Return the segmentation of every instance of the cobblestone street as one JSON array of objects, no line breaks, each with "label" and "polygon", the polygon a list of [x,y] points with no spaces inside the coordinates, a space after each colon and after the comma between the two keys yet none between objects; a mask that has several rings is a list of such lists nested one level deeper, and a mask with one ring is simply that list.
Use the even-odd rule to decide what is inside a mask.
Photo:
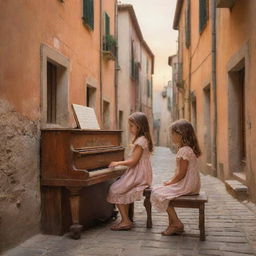
[{"label": "cobblestone street", "polygon": [[[202,185],[202,190],[208,194],[208,202],[206,205],[206,241],[199,241],[198,216],[198,210],[194,209],[177,209],[178,213],[185,225],[185,234],[178,236],[164,237],[159,233],[167,226],[167,215],[158,213],[153,209],[153,229],[145,229],[146,215],[142,202],[136,202],[135,209],[135,227],[130,231],[125,231],[115,232],[110,230],[111,223],[104,225],[95,227],[85,231],[80,240],[72,240],[66,236],[61,237],[40,234],[35,236],[2,255],[7,256],[80,256],[91,255],[95,256],[100,255],[137,256],[184,255],[210,255],[237,256],[256,255],[256,210],[254,204],[239,202],[227,193],[224,184],[219,180],[213,177],[201,175]],[[167,148],[160,147],[155,150],[153,158],[154,179],[154,183],[160,183],[168,179],[175,166],[175,155],[170,152]]]}]

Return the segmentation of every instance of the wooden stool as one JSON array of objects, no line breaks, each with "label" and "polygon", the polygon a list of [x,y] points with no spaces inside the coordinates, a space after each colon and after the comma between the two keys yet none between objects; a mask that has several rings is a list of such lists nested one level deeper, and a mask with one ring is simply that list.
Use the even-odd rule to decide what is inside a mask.
[{"label": "wooden stool", "polygon": [[[171,203],[173,207],[182,208],[198,208],[199,210],[199,224],[200,236],[200,240],[203,241],[205,240],[205,213],[204,215],[205,206],[204,204],[208,201],[207,196],[205,192],[200,192],[200,194],[198,195],[191,195],[181,196],[176,198],[169,203]],[[146,223],[147,228],[152,228],[152,222],[151,205],[150,198],[151,192],[151,188],[149,187],[145,189],[143,194],[145,197],[144,201],[144,205],[146,209],[147,215],[147,225]],[[130,204],[129,211],[129,216],[132,221],[133,219],[134,204]]]},{"label": "wooden stool", "polygon": [[204,205],[208,200],[207,196],[205,192],[200,192],[200,194],[198,195],[190,195],[182,196],[178,197],[171,201],[171,203],[173,207],[184,208],[198,208],[199,210],[199,223],[200,235],[200,239],[201,241],[205,241],[205,216],[204,212],[205,208],[205,205]]},{"label": "wooden stool", "polygon": [[[145,189],[144,188],[143,195],[145,197],[144,202],[144,206],[146,210],[147,215],[147,219],[146,226],[148,228],[152,228],[152,208],[150,200],[151,190],[151,188],[149,187]],[[131,221],[133,221],[134,213],[134,203],[133,203],[129,205],[129,217]]]}]

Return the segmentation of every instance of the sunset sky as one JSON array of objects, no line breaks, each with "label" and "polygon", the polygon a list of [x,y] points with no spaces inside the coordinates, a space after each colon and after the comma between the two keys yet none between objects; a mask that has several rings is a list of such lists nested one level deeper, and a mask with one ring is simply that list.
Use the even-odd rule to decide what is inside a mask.
[{"label": "sunset sky", "polygon": [[[158,96],[159,92],[167,83],[171,78],[171,69],[168,65],[168,56],[175,54],[177,51],[177,40],[178,32],[172,29],[173,20],[176,4],[176,0],[123,0],[118,3],[127,4],[132,4],[134,8],[144,39],[148,44],[155,56],[155,70],[154,79],[155,103],[157,103]],[[160,107],[158,103],[155,107],[156,108]]]}]

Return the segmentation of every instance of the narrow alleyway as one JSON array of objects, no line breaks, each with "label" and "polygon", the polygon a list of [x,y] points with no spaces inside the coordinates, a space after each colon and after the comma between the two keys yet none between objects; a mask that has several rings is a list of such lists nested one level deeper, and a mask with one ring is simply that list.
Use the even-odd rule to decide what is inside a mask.
[{"label": "narrow alleyway", "polygon": [[[5,253],[4,256],[64,256],[111,255],[128,256],[159,255],[190,255],[212,255],[237,256],[256,255],[256,208],[251,204],[246,204],[239,202],[227,193],[225,187],[221,181],[213,177],[201,175],[202,181],[202,190],[206,191],[210,200],[206,206],[206,241],[203,242],[199,241],[198,218],[198,210],[192,209],[178,209],[179,214],[185,225],[185,233],[181,236],[164,237],[159,233],[167,226],[167,216],[164,214],[159,214],[153,208],[153,228],[149,230],[145,228],[146,215],[142,202],[137,202],[135,208],[135,228],[131,231],[126,231],[114,232],[109,229],[110,224],[96,227],[84,232],[80,240],[72,240],[65,236],[61,237],[57,236],[42,235],[40,234],[28,240],[19,246]],[[155,150],[153,158],[154,178],[154,183],[158,183],[168,179],[175,166],[175,155],[171,153],[169,149],[160,147]]]}]

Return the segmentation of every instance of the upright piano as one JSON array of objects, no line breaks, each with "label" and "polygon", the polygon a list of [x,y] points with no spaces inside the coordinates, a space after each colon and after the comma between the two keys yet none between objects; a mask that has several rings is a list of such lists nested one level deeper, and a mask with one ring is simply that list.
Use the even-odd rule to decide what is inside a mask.
[{"label": "upright piano", "polygon": [[112,168],[108,168],[109,162],[123,160],[124,156],[124,149],[121,145],[121,131],[99,130],[59,129],[41,129],[41,185],[42,207],[42,232],[49,234],[61,235],[70,230],[72,238],[79,239],[82,229],[92,226],[95,222],[107,220],[114,216],[114,206],[105,201],[110,184],[124,173],[127,168],[123,166]]}]

